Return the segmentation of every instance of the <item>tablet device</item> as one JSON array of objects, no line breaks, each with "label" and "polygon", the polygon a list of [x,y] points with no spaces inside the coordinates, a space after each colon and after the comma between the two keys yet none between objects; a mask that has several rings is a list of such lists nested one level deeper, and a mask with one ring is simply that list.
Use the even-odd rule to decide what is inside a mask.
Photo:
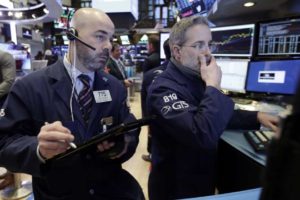
[{"label": "tablet device", "polygon": [[71,148],[69,149],[65,152],[57,155],[51,158],[46,160],[46,162],[47,162],[64,159],[65,158],[84,151],[94,146],[94,147],[98,144],[106,140],[113,139],[113,138],[126,133],[134,130],[141,127],[142,126],[147,125],[156,117],[154,116],[150,116],[140,119],[136,120],[132,122],[124,123],[122,123],[112,128],[93,137],[89,140],[79,145],[78,145],[76,149]]}]

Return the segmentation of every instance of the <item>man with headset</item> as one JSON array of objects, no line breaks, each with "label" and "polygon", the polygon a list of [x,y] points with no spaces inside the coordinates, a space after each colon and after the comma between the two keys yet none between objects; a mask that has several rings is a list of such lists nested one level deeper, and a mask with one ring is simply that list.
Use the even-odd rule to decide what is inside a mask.
[{"label": "man with headset", "polygon": [[83,8],[76,12],[71,22],[72,28],[67,32],[70,40],[69,51],[65,58],[46,68],[28,75],[15,83],[9,95],[5,107],[1,110],[0,125],[0,165],[12,171],[31,174],[33,183],[34,199],[39,200],[61,199],[65,200],[84,199],[145,199],[138,183],[129,173],[122,169],[121,164],[132,156],[136,149],[138,142],[139,129],[129,132],[122,136],[110,141],[106,141],[87,151],[50,163],[44,161],[68,150],[72,142],[78,145],[88,140],[95,135],[118,124],[135,120],[134,116],[130,113],[126,103],[127,94],[125,89],[116,79],[100,70],[105,67],[111,47],[110,40],[114,32],[114,25],[108,16],[102,11],[91,8]]}]

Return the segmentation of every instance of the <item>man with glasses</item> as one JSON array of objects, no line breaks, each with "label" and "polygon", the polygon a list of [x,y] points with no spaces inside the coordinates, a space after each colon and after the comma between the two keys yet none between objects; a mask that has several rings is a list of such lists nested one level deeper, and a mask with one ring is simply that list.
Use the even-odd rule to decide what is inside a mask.
[{"label": "man with glasses", "polygon": [[214,58],[210,53],[213,49],[212,40],[212,36],[206,19],[202,17],[198,16],[183,19],[174,25],[170,34],[169,41],[172,57],[165,71],[154,80],[148,91],[147,102],[146,101],[148,114],[155,114],[158,116],[150,126],[152,133],[152,168],[149,179],[149,196],[150,200],[191,198],[194,197],[214,194],[215,189],[216,167],[216,161],[218,141],[225,128],[246,129],[259,129],[261,124],[274,130],[277,129],[278,118],[260,112],[238,111],[234,111],[234,102],[220,91],[220,85],[222,73]]}]

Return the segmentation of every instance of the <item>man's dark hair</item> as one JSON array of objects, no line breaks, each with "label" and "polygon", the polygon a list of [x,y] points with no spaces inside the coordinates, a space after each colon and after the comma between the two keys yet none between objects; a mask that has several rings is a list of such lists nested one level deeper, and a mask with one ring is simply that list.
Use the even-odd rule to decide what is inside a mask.
[{"label": "man's dark hair", "polygon": [[171,52],[169,44],[169,39],[165,40],[165,41],[163,45],[163,47],[166,59],[169,60],[170,60],[171,56]]},{"label": "man's dark hair", "polygon": [[151,35],[150,37],[149,35],[148,42],[150,44],[152,44],[153,48],[154,46],[155,51],[159,51],[160,47],[160,43],[159,36],[155,35]]},{"label": "man's dark hair", "polygon": [[118,43],[112,43],[112,47],[111,51],[112,53],[115,49],[116,48],[121,45]]}]

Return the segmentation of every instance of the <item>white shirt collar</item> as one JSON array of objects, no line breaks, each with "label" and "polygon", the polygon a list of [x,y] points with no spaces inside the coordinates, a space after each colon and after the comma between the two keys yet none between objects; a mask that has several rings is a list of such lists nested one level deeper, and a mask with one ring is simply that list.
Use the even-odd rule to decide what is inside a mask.
[{"label": "white shirt collar", "polygon": [[[83,85],[82,83],[79,79],[78,76],[82,74],[88,75],[90,78],[90,85],[92,88],[94,81],[95,72],[91,72],[83,73],[76,68],[77,67],[72,67],[72,65],[68,59],[67,56],[67,54],[65,54],[63,61],[65,68],[67,71],[73,83],[75,79],[75,85],[76,91],[81,91],[82,87],[83,89]],[[72,77],[77,77],[75,78]]]},{"label": "white shirt collar", "polygon": [[[65,54],[63,61],[65,67],[68,73],[71,78],[74,77],[76,77],[76,79],[79,75],[84,74],[89,76],[91,81],[92,81],[93,84],[94,81],[94,76],[95,72],[87,72],[83,73],[80,71],[75,67],[74,67],[72,71],[72,65],[68,59],[67,56],[67,54]],[[72,75],[73,73],[73,77]]]}]

